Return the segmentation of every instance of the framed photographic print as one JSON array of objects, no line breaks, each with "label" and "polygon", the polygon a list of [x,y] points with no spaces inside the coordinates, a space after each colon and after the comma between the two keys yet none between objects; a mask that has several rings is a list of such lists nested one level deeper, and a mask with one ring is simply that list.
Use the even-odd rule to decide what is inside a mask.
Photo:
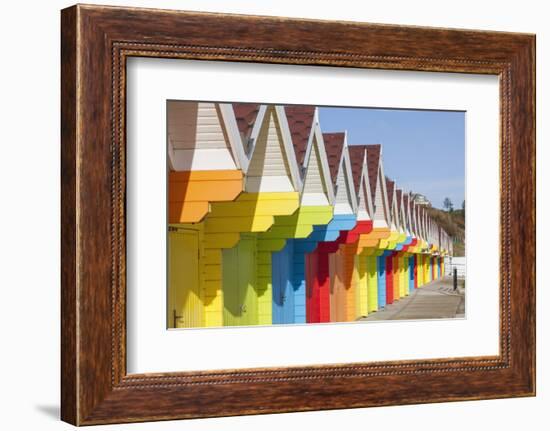
[{"label": "framed photographic print", "polygon": [[535,394],[535,36],[520,34],[80,5],[62,10],[62,420],[80,425],[527,396]]}]

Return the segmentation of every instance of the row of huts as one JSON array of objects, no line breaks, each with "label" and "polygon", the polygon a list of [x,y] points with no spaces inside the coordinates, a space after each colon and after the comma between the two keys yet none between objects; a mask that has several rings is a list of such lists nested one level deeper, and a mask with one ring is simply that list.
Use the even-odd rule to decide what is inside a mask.
[{"label": "row of huts", "polygon": [[386,306],[444,274],[443,257],[452,253],[452,242],[447,233],[432,221],[423,207],[415,203],[413,197],[384,175],[381,145],[349,145],[346,132],[322,133],[317,107],[169,101],[167,105],[169,178],[168,288],[167,327],[205,327],[354,321]]}]

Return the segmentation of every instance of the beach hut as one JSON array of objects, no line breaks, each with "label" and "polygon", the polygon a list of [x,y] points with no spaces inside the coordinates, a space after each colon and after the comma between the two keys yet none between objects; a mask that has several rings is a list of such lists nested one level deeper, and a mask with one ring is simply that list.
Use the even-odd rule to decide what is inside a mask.
[{"label": "beach hut", "polygon": [[407,243],[407,238],[402,223],[400,211],[400,206],[401,192],[395,184],[395,190],[394,201],[392,210],[394,223],[396,228],[400,235],[393,254],[393,266],[394,272],[393,277],[394,301],[399,300],[402,295],[402,253],[403,247],[405,247]]},{"label": "beach hut", "polygon": [[[355,264],[355,251],[347,248],[340,248],[340,246],[354,241],[359,230],[369,228],[363,223],[359,224],[356,220],[355,226],[349,230],[341,231],[339,237],[331,243],[324,243],[318,247],[329,254],[330,268],[330,311],[331,321],[353,321],[357,317],[356,306],[356,295],[358,279]],[[357,218],[357,211],[358,207],[356,190],[354,182],[349,148],[346,136],[340,152],[340,145],[327,146],[327,152],[335,186],[335,214],[342,214],[353,215]]]},{"label": "beach hut", "polygon": [[405,240],[399,245],[398,249],[397,258],[399,274],[399,279],[398,283],[399,289],[398,293],[400,298],[408,295],[408,276],[407,251],[408,247],[412,242],[412,237],[410,234],[407,224],[405,212],[404,195],[405,195],[401,189],[396,189],[397,206],[399,230],[405,235]]},{"label": "beach hut", "polygon": [[398,285],[395,289],[393,285],[398,283],[397,276],[397,269],[394,260],[396,253],[394,250],[397,244],[397,236],[398,232],[396,216],[395,182],[386,177],[385,180],[388,199],[390,218],[389,216],[390,224],[390,229],[394,236],[393,235],[394,240],[390,241],[390,245],[383,255],[385,256],[386,261],[385,265],[386,273],[386,303],[391,305],[394,301],[396,290],[398,291]]},{"label": "beach hut", "polygon": [[[338,252],[340,241],[336,240],[319,242],[314,251],[306,258],[306,264],[317,268],[317,273],[313,273],[310,269],[305,269],[310,278],[306,278],[306,309],[307,313],[306,318],[308,322],[325,321],[337,319],[342,320],[344,314],[342,310],[349,306],[347,304],[348,294],[346,287],[352,290],[353,286],[345,286],[342,282],[342,275],[330,277],[330,269],[329,254]],[[323,137],[332,181],[334,185],[334,217],[343,220],[353,221],[355,227],[357,204],[353,181],[347,141],[345,133],[324,133]],[[331,267],[335,270],[343,270],[348,266],[333,262]],[[342,254],[331,259],[348,259],[347,255]],[[341,239],[345,231],[341,231],[339,238]],[[327,314],[327,304],[329,313]]]},{"label": "beach hut", "polygon": [[[374,209],[369,176],[367,153],[367,145],[351,145],[349,149],[352,171],[352,175],[357,196],[358,211],[357,212],[357,224],[352,230],[348,231],[346,241],[340,245],[340,250],[355,255],[353,259],[354,264],[351,269],[352,273],[352,283],[357,276],[355,298],[354,303],[356,309],[349,309],[351,314],[350,317],[356,319],[362,317],[366,317],[369,313],[369,283],[373,283],[375,269],[372,268],[372,262],[370,269],[367,260],[370,258],[363,254],[363,248],[361,244],[361,239],[369,235],[373,230]],[[371,285],[371,297],[374,290],[377,286]],[[375,304],[377,300],[376,296],[371,299]]]},{"label": "beach hut", "polygon": [[357,250],[360,259],[366,259],[367,277],[367,302],[368,312],[373,312],[386,305],[386,285],[385,256],[382,256],[388,243],[391,233],[389,225],[389,219],[390,215],[386,190],[385,178],[382,161],[382,147],[378,145],[366,145],[366,170],[368,181],[368,188],[363,184],[370,194],[370,203],[367,207],[372,211],[372,229],[367,233],[359,235]]},{"label": "beach hut", "polygon": [[[218,224],[220,230],[226,229],[231,223],[231,217],[242,218],[241,214],[248,213],[252,216],[248,225],[239,225],[239,241],[233,248],[224,248],[222,254],[223,326],[266,324],[272,324],[272,299],[271,270],[265,270],[270,253],[262,253],[262,245],[257,234],[266,231],[274,226],[276,216],[290,216],[298,210],[301,185],[300,175],[288,129],[284,107],[260,105],[253,126],[247,128],[246,132],[250,134],[245,143],[249,157],[249,161],[245,179],[245,195],[251,196],[251,200],[240,207],[235,207],[235,202],[231,202],[232,206],[221,207],[222,203],[218,203],[206,218]],[[247,108],[254,109],[254,107],[237,105],[236,112],[241,113]],[[256,206],[262,202],[261,210]]]},{"label": "beach hut", "polygon": [[428,245],[425,239],[424,231],[423,216],[423,211],[420,205],[416,205],[416,216],[417,230],[420,244],[420,248],[417,257],[417,267],[418,283],[417,287],[422,287],[426,282],[425,259],[425,255]]},{"label": "beach hut", "polygon": [[423,238],[423,245],[424,243],[422,258],[422,267],[423,285],[430,283],[429,260],[430,250],[429,237],[427,225],[427,212],[422,208],[420,212],[421,216],[421,226]]},{"label": "beach hut", "polygon": [[404,255],[404,264],[407,268],[406,273],[406,280],[408,292],[409,294],[413,292],[415,287],[415,273],[414,268],[415,266],[414,253],[416,253],[418,240],[415,235],[413,219],[412,218],[412,208],[414,204],[409,193],[403,193],[403,213],[407,231],[410,236],[411,240],[409,244],[406,247]]},{"label": "beach hut", "polygon": [[354,193],[357,206],[357,222],[352,229],[343,230],[334,242],[323,244],[325,251],[329,252],[331,274],[332,320],[341,321],[353,321],[368,314],[367,268],[358,255],[358,248],[360,236],[371,232],[373,224],[372,219],[372,206],[368,174],[366,164],[366,145],[353,145],[348,148],[351,170],[352,189],[351,193]]},{"label": "beach hut", "polygon": [[[305,251],[310,249],[298,240],[313,242],[320,231],[314,228],[326,227],[333,219],[333,210],[334,192],[322,134],[320,128],[317,108],[310,106],[286,106],[285,110],[289,131],[301,177],[302,185],[299,210],[292,215],[284,217],[276,217],[274,226],[267,232],[258,236],[264,245],[261,249],[271,251],[271,257],[264,260],[272,266],[266,269],[265,273],[271,272],[271,280],[273,287],[273,298],[272,307],[274,324],[306,323]],[[279,241],[284,244],[282,248],[277,246]]]},{"label": "beach hut", "polygon": [[210,202],[234,200],[243,190],[243,166],[247,163],[237,128],[236,120],[230,104],[178,101],[167,101],[167,108],[169,185],[169,223],[192,223],[201,221],[209,210]]},{"label": "beach hut", "polygon": [[169,283],[167,303],[167,327],[196,327],[205,326],[208,320],[202,269],[204,265],[204,231],[202,222],[214,202],[230,202],[238,198],[244,189],[244,179],[243,174],[246,169],[247,161],[237,129],[237,124],[231,104],[175,101],[169,101],[167,105],[168,149],[168,220],[169,224],[168,241],[168,275]]}]

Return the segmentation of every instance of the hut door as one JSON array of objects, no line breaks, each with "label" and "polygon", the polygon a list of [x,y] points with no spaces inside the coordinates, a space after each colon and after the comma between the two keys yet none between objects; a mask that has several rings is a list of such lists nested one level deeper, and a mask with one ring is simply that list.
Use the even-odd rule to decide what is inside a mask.
[{"label": "hut door", "polygon": [[292,258],[292,248],[289,242],[281,252],[272,253],[272,275],[273,303],[272,315],[274,324],[283,324],[294,323],[294,291],[291,280]]},{"label": "hut door", "polygon": [[318,270],[318,252],[314,250],[314,252],[306,254],[305,258],[306,274],[306,323],[316,323],[320,322],[319,303],[319,293],[320,291],[319,280],[317,276]]},{"label": "hut door", "polygon": [[378,261],[377,269],[378,271],[378,307],[379,309],[386,306],[386,267],[385,269],[386,261],[386,257],[384,255],[377,257]]},{"label": "hut door", "polygon": [[346,299],[347,293],[346,284],[346,271],[345,264],[346,259],[342,251],[329,254],[330,280],[330,322],[342,322],[347,321],[347,303]]},{"label": "hut door", "polygon": [[393,259],[391,255],[385,257],[386,263],[385,269],[386,277],[386,304],[392,304],[394,299],[393,280],[394,276],[393,263]]},{"label": "hut door", "polygon": [[177,230],[169,233],[169,276],[168,299],[168,328],[199,327],[203,326],[204,307],[200,291],[199,276],[199,236],[197,231],[189,230]]},{"label": "hut door", "polygon": [[257,324],[258,314],[256,286],[256,275],[255,266],[256,244],[254,235],[243,236],[237,245],[231,249],[223,250],[223,265],[222,270],[224,298],[224,326],[229,326],[252,325]]},{"label": "hut door", "polygon": [[409,261],[409,291],[411,294],[414,290],[414,282],[415,278],[414,274],[415,270],[414,260],[414,256],[408,257]]}]

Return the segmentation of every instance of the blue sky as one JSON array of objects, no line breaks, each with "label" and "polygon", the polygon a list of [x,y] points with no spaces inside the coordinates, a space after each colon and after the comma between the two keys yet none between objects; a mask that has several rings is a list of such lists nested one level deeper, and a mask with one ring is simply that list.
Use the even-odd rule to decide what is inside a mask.
[{"label": "blue sky", "polygon": [[321,107],[319,110],[322,132],[348,131],[348,144],[382,144],[382,155],[385,174],[397,182],[399,188],[423,194],[431,201],[434,207],[443,208],[444,197],[449,197],[456,208],[460,208],[465,197],[465,112],[448,111],[391,110],[386,109]]}]

